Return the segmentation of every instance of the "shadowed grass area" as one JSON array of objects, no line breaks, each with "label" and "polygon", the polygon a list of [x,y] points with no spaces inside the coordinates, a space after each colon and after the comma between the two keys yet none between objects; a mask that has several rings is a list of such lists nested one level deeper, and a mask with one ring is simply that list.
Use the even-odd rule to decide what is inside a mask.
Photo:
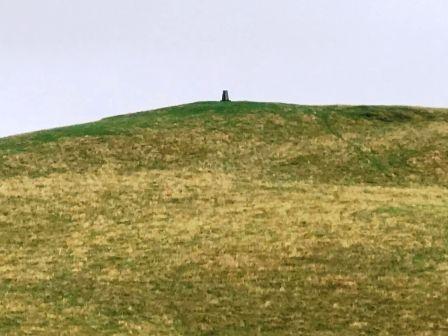
[{"label": "shadowed grass area", "polygon": [[448,129],[447,110],[410,107],[358,106],[304,106],[270,103],[224,103],[204,102],[104,119],[98,122],[0,139],[0,334],[13,335],[333,335],[442,335],[448,332],[448,224]]}]

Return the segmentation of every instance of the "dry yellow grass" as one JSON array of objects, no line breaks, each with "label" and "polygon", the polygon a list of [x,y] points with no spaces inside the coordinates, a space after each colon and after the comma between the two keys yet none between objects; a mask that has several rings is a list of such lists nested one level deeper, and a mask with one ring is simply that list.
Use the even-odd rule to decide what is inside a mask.
[{"label": "dry yellow grass", "polygon": [[[339,123],[342,137],[329,134],[314,115],[268,115],[251,114],[232,117],[230,127],[211,130],[204,124],[228,122],[228,117],[217,115],[212,118],[192,118],[169,129],[139,129],[132,135],[117,135],[106,137],[68,138],[39,145],[39,149],[10,154],[2,159],[4,176],[0,179],[0,333],[7,335],[350,335],[448,335],[448,190],[442,185],[446,178],[445,154],[433,137],[445,131],[444,122],[388,127],[382,140],[375,139],[368,124]],[[346,165],[359,147],[376,151],[400,141],[409,148],[419,143],[407,135],[413,132],[426,136],[425,144],[436,144],[425,152],[413,153],[416,162],[432,173],[394,171],[398,179],[386,175],[372,183],[355,179],[362,165],[344,171],[354,179],[345,181],[336,170],[325,172],[325,163]],[[320,155],[322,167],[310,161],[302,178],[298,163],[286,164],[301,155]],[[308,124],[308,133],[285,132],[286,128],[301,129],[298,119]],[[260,132],[242,134],[236,127],[247,127],[247,123]],[[432,177],[437,168],[442,169],[442,175]]]}]

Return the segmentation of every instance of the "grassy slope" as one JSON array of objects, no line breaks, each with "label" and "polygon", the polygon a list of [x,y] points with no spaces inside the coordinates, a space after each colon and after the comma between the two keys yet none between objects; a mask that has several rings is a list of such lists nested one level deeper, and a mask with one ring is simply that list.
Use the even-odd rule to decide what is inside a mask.
[{"label": "grassy slope", "polygon": [[320,107],[240,102],[228,104],[205,102],[106,119],[99,122],[34,133],[0,140],[0,334],[163,334],[252,335],[256,332],[268,335],[298,334],[329,335],[392,334],[442,334],[448,332],[448,281],[448,201],[448,111],[406,107],[330,106]]}]

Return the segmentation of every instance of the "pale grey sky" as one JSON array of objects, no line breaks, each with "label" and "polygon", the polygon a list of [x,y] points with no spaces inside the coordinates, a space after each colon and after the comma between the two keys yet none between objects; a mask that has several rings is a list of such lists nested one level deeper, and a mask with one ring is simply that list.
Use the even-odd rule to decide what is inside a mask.
[{"label": "pale grey sky", "polygon": [[151,0],[0,0],[0,136],[40,129],[95,120],[107,116],[195,101],[219,99],[222,89],[230,90],[231,98],[237,100],[274,101],[307,104],[396,104],[448,106],[448,0]]}]

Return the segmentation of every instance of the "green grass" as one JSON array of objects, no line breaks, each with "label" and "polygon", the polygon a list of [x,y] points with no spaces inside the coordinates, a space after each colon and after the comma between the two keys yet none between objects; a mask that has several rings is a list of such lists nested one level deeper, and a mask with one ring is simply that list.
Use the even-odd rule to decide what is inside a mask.
[{"label": "green grass", "polygon": [[272,103],[233,102],[229,103],[203,102],[114,117],[95,122],[0,139],[0,334],[11,335],[432,335],[447,334],[448,282],[448,110],[397,106],[307,106]]}]

